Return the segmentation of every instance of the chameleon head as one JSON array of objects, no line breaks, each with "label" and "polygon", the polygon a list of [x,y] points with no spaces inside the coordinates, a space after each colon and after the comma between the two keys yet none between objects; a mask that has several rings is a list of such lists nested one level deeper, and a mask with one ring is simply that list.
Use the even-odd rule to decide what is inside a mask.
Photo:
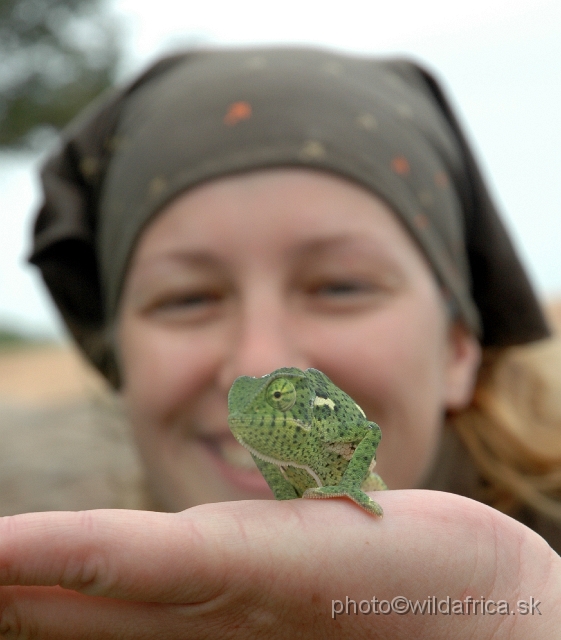
[{"label": "chameleon head", "polygon": [[237,378],[231,388],[228,397],[229,416],[228,421],[231,431],[239,442],[253,452],[263,453],[281,459],[284,452],[293,449],[298,440],[304,439],[312,423],[313,393],[309,385],[309,379],[302,370],[295,368],[283,368],[260,378],[244,376]]}]

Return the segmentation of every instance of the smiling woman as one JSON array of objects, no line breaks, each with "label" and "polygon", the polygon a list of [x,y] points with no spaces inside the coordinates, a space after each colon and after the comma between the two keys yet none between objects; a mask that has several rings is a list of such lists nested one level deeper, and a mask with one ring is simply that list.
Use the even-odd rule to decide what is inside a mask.
[{"label": "smiling woman", "polygon": [[[504,473],[492,475],[483,463],[479,471],[455,434],[445,428],[446,416],[468,416],[488,389],[488,353],[505,354],[509,346],[546,338],[548,331],[540,307],[495,210],[459,126],[434,78],[414,63],[346,57],[320,50],[282,49],[201,51],[166,58],[74,124],[43,172],[45,201],[37,220],[33,256],[71,331],[88,357],[115,386],[125,403],[156,507],[184,514],[87,514],[85,526],[71,519],[20,520],[22,527],[62,527],[72,541],[62,549],[49,537],[49,568],[39,585],[55,584],[107,597],[76,600],[83,624],[104,619],[94,612],[108,607],[135,639],[138,614],[164,622],[167,635],[216,636],[217,627],[239,636],[293,637],[296,631],[309,637],[357,637],[370,620],[318,624],[313,601],[327,613],[330,598],[402,595],[475,593],[502,599],[526,593],[558,601],[561,591],[561,560],[536,532],[480,503],[482,487],[509,493],[511,510],[554,543],[560,539],[555,523],[560,459],[558,422],[550,421],[550,462],[532,494],[526,481],[510,482],[514,467],[521,462],[518,478],[534,471],[530,455],[500,459]],[[280,367],[317,368],[348,393],[383,430],[378,468],[391,490],[378,498],[386,515],[383,522],[362,521],[346,504],[238,502],[272,497],[269,489],[227,427],[227,392],[238,376],[262,376]],[[527,619],[466,621],[452,631],[445,619],[430,620],[430,637],[528,637]],[[488,459],[500,458],[500,432],[482,412],[471,426],[458,423],[458,430],[473,452],[482,447]],[[3,561],[23,580],[36,563],[32,538]],[[380,637],[419,634],[419,619],[380,622]],[[532,637],[546,637],[559,621],[554,608]],[[533,429],[511,434],[512,442],[531,441]],[[550,567],[550,575],[537,578],[536,567]],[[119,536],[104,536],[112,521]],[[78,566],[79,577],[68,575],[67,566]],[[28,606],[25,591],[15,608]],[[178,573],[176,557],[190,569]],[[124,555],[120,535],[131,541]],[[364,550],[349,563],[348,551]],[[521,504],[537,518],[516,511]],[[259,524],[254,505],[268,522]],[[441,491],[410,491],[423,486]]]},{"label": "smiling woman", "polygon": [[298,168],[254,172],[206,183],[173,201],[143,233],[127,273],[120,306],[117,340],[120,368],[123,372],[123,393],[159,505],[175,510],[212,500],[257,498],[270,495],[263,481],[255,494],[247,491],[248,472],[231,465],[225,477],[223,447],[236,448],[227,426],[226,396],[232,383],[240,375],[262,376],[281,366],[314,367],[324,371],[339,384],[385,429],[379,468],[391,488],[415,487],[426,474],[438,443],[442,410],[461,408],[469,401],[479,356],[479,344],[461,325],[449,329],[448,313],[435,280],[425,259],[387,206],[366,189],[329,174]]}]

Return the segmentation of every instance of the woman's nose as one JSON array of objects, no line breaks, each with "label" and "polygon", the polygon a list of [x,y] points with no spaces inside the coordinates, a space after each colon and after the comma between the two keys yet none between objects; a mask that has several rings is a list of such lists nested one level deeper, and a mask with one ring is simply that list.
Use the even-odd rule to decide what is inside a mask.
[{"label": "woman's nose", "polygon": [[240,315],[227,356],[224,361],[220,375],[221,386],[228,390],[236,378],[243,375],[258,377],[268,374],[281,367],[297,367],[303,370],[311,366],[304,352],[303,344],[297,332],[296,324],[290,311],[279,304],[274,304],[269,301],[254,305],[252,309],[246,309]]}]

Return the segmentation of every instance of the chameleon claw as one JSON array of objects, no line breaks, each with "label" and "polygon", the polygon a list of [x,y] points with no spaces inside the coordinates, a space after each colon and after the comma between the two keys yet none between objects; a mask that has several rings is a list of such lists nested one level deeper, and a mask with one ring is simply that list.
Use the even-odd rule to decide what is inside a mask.
[{"label": "chameleon claw", "polygon": [[345,497],[350,499],[366,511],[374,515],[381,517],[383,516],[383,508],[361,490],[343,488],[339,486],[326,486],[307,489],[301,497],[311,499],[321,499],[341,497]]}]

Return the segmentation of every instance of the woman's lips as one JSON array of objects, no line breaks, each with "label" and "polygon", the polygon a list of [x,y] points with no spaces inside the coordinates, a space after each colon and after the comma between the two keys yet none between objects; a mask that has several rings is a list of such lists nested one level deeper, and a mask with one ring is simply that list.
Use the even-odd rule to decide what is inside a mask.
[{"label": "woman's lips", "polygon": [[257,493],[256,498],[272,498],[272,492],[254,462],[249,452],[235,440],[232,434],[229,432],[215,435],[201,435],[198,439],[204,447],[212,460],[218,471],[228,483],[234,485],[240,489],[253,493]]}]

